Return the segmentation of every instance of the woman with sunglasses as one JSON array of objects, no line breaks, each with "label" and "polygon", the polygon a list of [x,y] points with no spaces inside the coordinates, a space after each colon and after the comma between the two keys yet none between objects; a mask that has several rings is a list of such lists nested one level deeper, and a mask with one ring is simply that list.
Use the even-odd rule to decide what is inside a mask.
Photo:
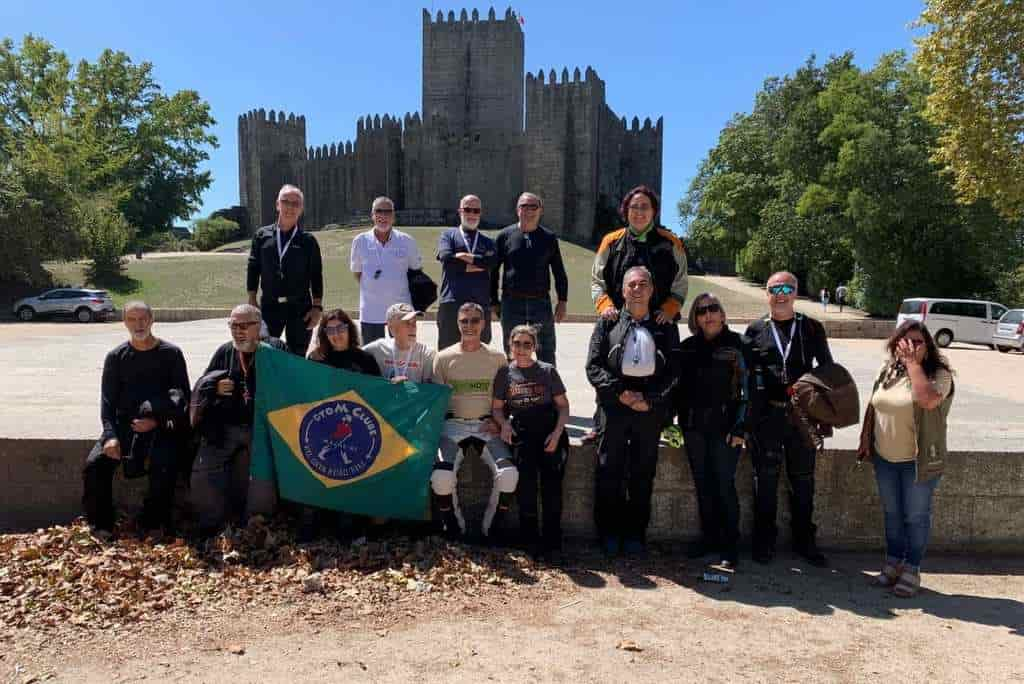
[{"label": "woman with sunglasses", "polygon": [[886,555],[882,569],[875,581],[877,585],[890,588],[898,597],[913,597],[920,589],[920,567],[930,531],[932,500],[943,471],[947,441],[947,418],[954,392],[952,372],[947,360],[939,352],[927,327],[919,321],[907,320],[897,328],[886,343],[888,358],[877,376],[863,422],[858,458],[873,462],[884,514]]},{"label": "woman with sunglasses", "polygon": [[373,356],[360,348],[360,334],[354,322],[343,309],[337,308],[325,313],[317,333],[316,345],[307,358],[347,371],[377,376],[381,375],[380,368]]},{"label": "woman with sunglasses", "polygon": [[[517,491],[522,539],[529,549],[542,556],[557,556],[561,550],[562,481],[569,440],[564,430],[569,417],[569,406],[564,385],[554,365],[536,360],[534,354],[538,347],[538,331],[530,325],[517,325],[511,331],[509,337],[513,363],[499,369],[495,377],[492,395],[492,416],[501,429],[501,439],[514,449],[519,472]],[[539,476],[544,520],[538,535],[537,494]]]},{"label": "woman with sunglasses", "polygon": [[[337,308],[325,313],[318,328],[315,346],[306,358],[341,370],[375,376],[381,376],[380,368],[374,357],[360,348],[360,335],[355,323],[343,309]],[[369,529],[369,520],[364,516],[359,516],[307,506],[302,506],[298,539],[303,542],[311,541],[319,530],[334,523],[336,535],[342,539],[354,538]]]},{"label": "woman with sunglasses", "polygon": [[726,313],[718,297],[710,293],[702,293],[696,297],[689,311],[688,326],[692,335],[680,344],[680,375],[676,403],[679,428],[684,432],[685,446],[696,490],[701,532],[701,537],[690,545],[687,556],[696,559],[713,552],[719,553],[722,566],[735,568],[738,561],[739,519],[740,507],[735,485],[736,468],[749,428],[749,376],[751,347],[748,339],[728,329]]}]

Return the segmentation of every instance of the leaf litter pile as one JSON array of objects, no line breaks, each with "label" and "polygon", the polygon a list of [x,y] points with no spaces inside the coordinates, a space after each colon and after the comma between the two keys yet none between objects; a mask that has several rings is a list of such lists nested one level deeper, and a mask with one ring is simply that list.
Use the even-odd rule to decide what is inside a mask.
[{"label": "leaf litter pile", "polygon": [[478,596],[511,596],[524,591],[536,595],[538,587],[554,588],[565,576],[545,566],[534,564],[526,555],[503,549],[483,549],[455,544],[433,537],[418,539],[400,537],[378,542],[358,541],[346,546],[329,540],[299,545],[285,523],[254,517],[246,528],[231,528],[197,548],[178,538],[165,544],[124,535],[113,541],[96,536],[84,522],[38,530],[34,533],[0,535],[0,623],[9,628],[49,633],[70,628],[84,632],[158,620],[163,613],[196,610],[232,600],[247,603],[258,598],[260,603],[308,601],[310,614],[321,615],[324,598],[332,598],[358,608],[364,615],[385,613],[392,607],[410,608],[410,602],[441,600],[447,602]]}]

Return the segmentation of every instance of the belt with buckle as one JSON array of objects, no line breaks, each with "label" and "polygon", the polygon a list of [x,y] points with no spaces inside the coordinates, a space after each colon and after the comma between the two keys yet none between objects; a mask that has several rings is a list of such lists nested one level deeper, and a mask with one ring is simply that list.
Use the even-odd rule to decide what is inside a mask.
[{"label": "belt with buckle", "polygon": [[281,297],[277,297],[277,302],[280,303],[287,303],[290,299],[286,296],[279,296]]}]

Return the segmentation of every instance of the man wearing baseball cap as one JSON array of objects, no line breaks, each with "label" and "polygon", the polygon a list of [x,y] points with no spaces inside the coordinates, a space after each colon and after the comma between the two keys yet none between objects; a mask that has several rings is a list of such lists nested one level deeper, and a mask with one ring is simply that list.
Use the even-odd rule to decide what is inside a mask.
[{"label": "man wearing baseball cap", "polygon": [[417,341],[417,319],[424,317],[423,312],[417,311],[408,303],[394,303],[386,310],[386,324],[391,337],[378,339],[364,346],[363,350],[375,358],[383,376],[393,382],[433,382],[434,351]]}]

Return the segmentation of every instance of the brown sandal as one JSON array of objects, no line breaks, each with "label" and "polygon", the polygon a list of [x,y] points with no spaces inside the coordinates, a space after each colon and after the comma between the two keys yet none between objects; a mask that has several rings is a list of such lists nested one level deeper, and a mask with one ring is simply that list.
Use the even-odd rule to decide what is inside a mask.
[{"label": "brown sandal", "polygon": [[905,570],[900,575],[898,580],[893,588],[893,594],[898,597],[903,598],[910,598],[916,596],[920,589],[920,583],[921,581],[919,572],[914,572],[910,570]]}]

